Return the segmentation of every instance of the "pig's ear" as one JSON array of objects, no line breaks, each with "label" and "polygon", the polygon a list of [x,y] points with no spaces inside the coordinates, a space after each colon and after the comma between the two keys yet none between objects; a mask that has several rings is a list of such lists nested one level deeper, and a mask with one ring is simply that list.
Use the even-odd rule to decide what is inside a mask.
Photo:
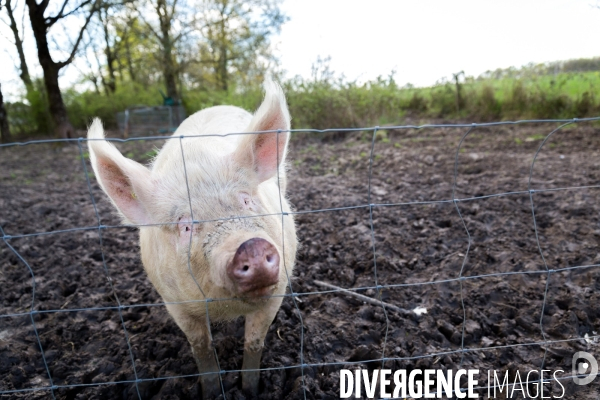
[{"label": "pig's ear", "polygon": [[256,172],[260,183],[275,176],[278,168],[284,162],[290,133],[290,117],[284,94],[280,86],[269,79],[264,85],[266,93],[264,100],[252,119],[246,131],[251,132],[274,130],[279,132],[245,135],[241,141],[236,156],[237,161],[245,164],[252,163],[252,167]]},{"label": "pig's ear", "polygon": [[150,171],[142,165],[125,157],[111,144],[104,140],[104,132],[101,121],[96,117],[88,131],[88,145],[91,163],[96,176],[102,188],[115,206],[124,217],[126,222],[138,225],[153,223],[144,204],[148,204],[152,191],[152,183]]}]

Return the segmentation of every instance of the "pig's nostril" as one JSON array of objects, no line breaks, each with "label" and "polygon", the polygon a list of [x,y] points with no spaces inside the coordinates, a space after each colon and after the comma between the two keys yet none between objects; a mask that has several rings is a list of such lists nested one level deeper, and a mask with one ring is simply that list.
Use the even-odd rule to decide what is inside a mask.
[{"label": "pig's nostril", "polygon": [[274,245],[261,238],[252,238],[242,243],[238,248],[231,261],[227,266],[227,274],[236,288],[237,294],[252,294],[256,290],[258,294],[268,291],[267,288],[271,288],[279,282],[279,269],[280,257]]}]

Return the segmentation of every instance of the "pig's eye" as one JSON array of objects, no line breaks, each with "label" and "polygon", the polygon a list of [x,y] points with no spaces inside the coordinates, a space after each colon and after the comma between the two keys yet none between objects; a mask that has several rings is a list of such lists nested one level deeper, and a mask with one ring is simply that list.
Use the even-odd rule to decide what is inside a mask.
[{"label": "pig's eye", "polygon": [[185,236],[189,237],[189,236],[192,232],[193,223],[190,217],[180,217],[179,221],[178,222],[178,231],[179,229],[180,236]]},{"label": "pig's eye", "polygon": [[254,208],[254,203],[250,194],[243,192],[242,191],[239,195],[239,199],[242,206],[247,209],[253,210]]}]

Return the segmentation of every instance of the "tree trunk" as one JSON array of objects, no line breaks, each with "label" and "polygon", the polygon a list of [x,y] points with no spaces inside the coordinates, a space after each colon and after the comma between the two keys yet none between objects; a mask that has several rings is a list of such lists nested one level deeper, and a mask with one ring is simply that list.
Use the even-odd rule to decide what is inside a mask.
[{"label": "tree trunk", "polygon": [[228,73],[227,69],[228,65],[228,57],[226,37],[227,35],[226,31],[225,22],[226,17],[223,8],[221,11],[221,19],[219,24],[220,30],[220,56],[218,61],[219,75],[218,75],[220,82],[222,91],[228,91]]},{"label": "tree trunk", "polygon": [[177,89],[175,69],[171,54],[170,55],[170,51],[169,54],[165,54],[165,68],[164,72],[165,76],[165,81],[167,92],[167,96],[171,98],[176,105],[179,101],[179,97]]},{"label": "tree trunk", "polygon": [[165,31],[167,32],[163,31],[163,55],[164,71],[165,83],[167,92],[167,96],[171,98],[176,104],[179,99],[176,82],[176,77],[174,61],[173,60],[171,39],[168,30]]},{"label": "tree trunk", "polygon": [[0,86],[0,143],[7,143],[10,138],[10,131],[8,123],[8,118],[5,107],[3,101],[3,97],[2,92]]},{"label": "tree trunk", "polygon": [[224,43],[221,47],[220,56],[218,62],[218,71],[219,69],[218,77],[222,91],[228,91],[228,73],[227,69],[228,65],[228,61],[227,48]]},{"label": "tree trunk", "polygon": [[111,47],[110,42],[110,33],[108,27],[108,14],[104,17],[102,16],[102,12],[100,12],[100,19],[102,23],[105,40],[105,54],[107,62],[108,75],[108,79],[104,83],[107,89],[107,93],[114,93],[116,90],[116,81],[114,64],[116,59],[116,51]]},{"label": "tree trunk", "polygon": [[48,98],[50,112],[52,116],[55,127],[56,136],[63,138],[71,138],[75,136],[75,131],[69,120],[65,104],[64,103],[58,81],[59,73],[59,69],[56,64],[50,58],[50,62],[47,60],[42,61],[40,56],[40,61],[44,74],[44,80]]},{"label": "tree trunk", "polygon": [[165,0],[159,0],[156,7],[159,18],[160,26],[162,47],[165,83],[168,97],[172,99],[175,104],[177,104],[179,100],[179,96],[176,83],[176,70],[172,52],[173,50],[173,41],[171,37],[171,27],[173,15],[168,10],[168,5]]},{"label": "tree trunk", "polygon": [[136,82],[137,81],[133,63],[130,46],[129,39],[129,31],[126,31],[124,35],[125,46],[126,56],[127,68],[132,82]]}]

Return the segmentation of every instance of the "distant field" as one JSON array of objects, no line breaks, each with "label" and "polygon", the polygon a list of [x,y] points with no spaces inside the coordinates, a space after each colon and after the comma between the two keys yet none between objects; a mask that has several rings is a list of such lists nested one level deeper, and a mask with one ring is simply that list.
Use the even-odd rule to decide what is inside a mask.
[{"label": "distant field", "polygon": [[574,100],[581,98],[587,92],[594,92],[600,88],[600,70],[595,72],[573,73],[561,73],[554,75],[533,76],[525,77],[519,80],[514,78],[507,78],[499,80],[485,80],[475,81],[474,85],[489,84],[495,89],[497,98],[501,101],[510,98],[510,94],[512,89],[517,82],[521,82],[525,89],[530,92],[534,91],[555,92],[556,94],[565,95]]},{"label": "distant field", "polygon": [[454,119],[481,121],[533,118],[539,119],[592,117],[600,115],[600,100],[596,94],[600,85],[600,71],[586,72],[566,72],[554,74],[540,74],[525,72],[516,76],[478,78],[460,77],[458,81],[445,81],[431,87],[422,88],[398,87],[391,81],[380,80],[363,85],[320,82],[314,82],[291,87],[288,94],[295,119],[296,127],[328,128],[337,127],[351,127],[402,123],[408,117]]},{"label": "distant field", "polygon": [[[460,75],[457,83],[454,79],[441,80],[437,85],[424,88],[397,85],[393,75],[361,84],[350,82],[332,74],[313,79],[294,79],[281,82],[289,102],[293,128],[348,128],[381,125],[400,125],[409,118],[427,120],[435,119],[464,120],[475,122],[505,120],[528,119],[577,118],[600,116],[600,99],[596,94],[600,86],[600,59],[590,59],[492,71],[477,78]],[[116,113],[137,105],[160,105],[160,84],[145,86],[129,82],[121,84],[111,96],[88,91],[67,90],[65,98],[71,121],[78,129],[85,129],[92,117],[99,116],[110,130],[116,128]],[[262,100],[261,82],[257,81],[253,86],[232,88],[227,92],[196,88],[182,88],[183,105],[189,115],[203,108],[223,104],[236,105],[248,110],[254,110]],[[32,107],[24,103],[8,104],[9,116],[14,133],[29,134],[37,130],[41,133],[50,131],[42,97]]]}]

